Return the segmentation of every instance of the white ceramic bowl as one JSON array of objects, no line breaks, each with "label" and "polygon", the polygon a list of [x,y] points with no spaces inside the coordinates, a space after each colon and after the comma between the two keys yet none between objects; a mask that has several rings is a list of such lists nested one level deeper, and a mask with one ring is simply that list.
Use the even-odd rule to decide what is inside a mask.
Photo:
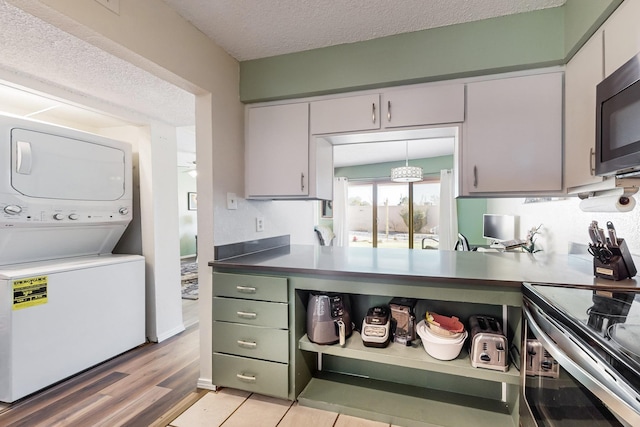
[{"label": "white ceramic bowl", "polygon": [[438,335],[431,331],[424,320],[421,320],[417,326],[417,332],[421,339],[426,352],[434,358],[441,360],[453,360],[459,355],[461,350],[468,335],[466,329],[459,337],[445,337]]}]

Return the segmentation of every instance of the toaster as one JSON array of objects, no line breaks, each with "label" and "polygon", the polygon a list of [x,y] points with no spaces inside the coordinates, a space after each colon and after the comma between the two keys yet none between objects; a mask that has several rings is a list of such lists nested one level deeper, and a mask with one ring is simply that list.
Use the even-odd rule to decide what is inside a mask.
[{"label": "toaster", "polygon": [[559,378],[559,364],[547,351],[543,346],[541,342],[535,339],[527,339],[526,346],[526,375],[533,376],[539,376],[553,378]]},{"label": "toaster", "polygon": [[495,318],[488,316],[476,315],[469,318],[470,337],[470,358],[472,367],[496,370],[504,372],[508,370],[508,342],[506,337],[503,333],[499,323]]}]

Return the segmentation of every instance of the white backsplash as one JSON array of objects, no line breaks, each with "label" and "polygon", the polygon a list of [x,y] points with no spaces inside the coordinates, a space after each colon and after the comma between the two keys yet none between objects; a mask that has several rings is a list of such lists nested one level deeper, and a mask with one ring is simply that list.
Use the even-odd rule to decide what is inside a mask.
[{"label": "white backsplash", "polygon": [[[317,238],[313,227],[317,225],[319,206],[317,201],[252,201],[240,198],[237,199],[238,209],[230,210],[226,208],[226,195],[220,195],[220,199],[225,202],[214,205],[214,245],[221,245],[285,235],[290,235],[291,244],[317,244]],[[264,231],[260,232],[256,231],[256,217],[262,218],[264,222]]]},{"label": "white backsplash", "polygon": [[528,203],[523,198],[495,199],[488,199],[487,204],[488,213],[519,215],[520,238],[526,238],[527,231],[533,227],[543,224],[536,241],[536,246],[550,254],[567,254],[571,242],[587,245],[590,241],[587,230],[592,220],[596,220],[606,230],[606,221],[612,221],[619,237],[624,238],[632,254],[640,257],[640,207],[636,207],[633,211],[622,213],[616,212],[598,213],[581,211],[579,207],[580,198],[572,197],[566,199]]}]

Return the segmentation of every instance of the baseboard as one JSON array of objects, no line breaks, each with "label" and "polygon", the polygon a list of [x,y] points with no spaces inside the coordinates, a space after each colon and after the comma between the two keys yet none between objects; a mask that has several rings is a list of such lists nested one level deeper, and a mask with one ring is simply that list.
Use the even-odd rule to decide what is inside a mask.
[{"label": "baseboard", "polygon": [[203,389],[207,390],[216,391],[218,390],[218,387],[212,383],[211,379],[207,379],[199,378],[197,382],[197,388],[199,389]]},{"label": "baseboard", "polygon": [[182,323],[181,325],[177,326],[176,327],[161,334],[157,335],[157,342],[159,343],[169,338],[182,332],[186,329]]}]

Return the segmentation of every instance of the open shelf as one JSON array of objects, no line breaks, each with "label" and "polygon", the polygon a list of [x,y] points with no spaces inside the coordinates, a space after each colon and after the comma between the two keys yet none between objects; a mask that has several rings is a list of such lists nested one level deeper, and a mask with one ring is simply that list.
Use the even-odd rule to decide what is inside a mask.
[{"label": "open shelf", "polygon": [[313,378],[299,396],[297,400],[301,405],[374,420],[386,423],[408,426],[457,426],[472,425],[476,427],[516,426],[512,413],[513,409],[503,402],[451,393],[337,374],[320,373],[318,377]]},{"label": "open shelf", "polygon": [[311,342],[305,334],[299,341],[299,346],[301,350],[330,355],[373,362],[442,373],[489,381],[505,383],[516,385],[520,384],[520,373],[511,366],[507,372],[503,372],[481,368],[473,368],[467,351],[465,347],[456,359],[449,361],[444,361],[436,359],[427,354],[419,340],[411,346],[405,346],[395,343],[391,343],[385,348],[374,348],[364,346],[360,334],[354,331],[351,336],[347,339],[344,347],[337,345],[321,345]]}]

